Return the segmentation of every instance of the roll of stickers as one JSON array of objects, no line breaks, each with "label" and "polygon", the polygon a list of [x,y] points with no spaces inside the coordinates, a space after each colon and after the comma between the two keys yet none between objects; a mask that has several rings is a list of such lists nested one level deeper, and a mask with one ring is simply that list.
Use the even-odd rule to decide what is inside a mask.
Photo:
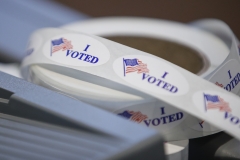
[{"label": "roll of stickers", "polygon": [[[239,117],[240,109],[236,106],[240,101],[238,96],[228,92],[230,91],[236,94],[239,92],[238,79],[239,71],[239,57],[237,45],[237,41],[231,32],[231,46],[229,55],[227,57],[228,48],[226,44],[219,38],[215,36],[178,23],[163,21],[162,27],[179,37],[184,36],[189,42],[174,40],[192,47],[193,46],[201,51],[208,46],[212,46],[212,52],[210,55],[210,66],[205,71],[203,75],[219,86],[217,86],[177,66],[158,57],[99,37],[82,33],[79,33],[64,29],[50,28],[36,31],[31,37],[28,49],[30,51],[28,56],[24,60],[22,66],[22,72],[24,77],[33,82],[56,90],[64,92],[75,98],[85,101],[90,102],[136,122],[152,128],[158,129],[166,136],[167,140],[175,140],[199,137],[215,133],[222,129],[239,139]],[[175,33],[176,30],[169,30],[170,26],[178,28],[178,32]],[[206,37],[197,42],[194,38],[196,37]],[[218,128],[212,126],[198,119],[209,122]],[[169,40],[176,38],[170,36]],[[209,39],[215,40],[210,43]],[[213,50],[218,48],[219,52]],[[222,54],[223,50],[227,51]]]},{"label": "roll of stickers", "polygon": [[[78,22],[64,26],[62,28],[74,31],[87,33],[101,36],[106,37],[110,37],[110,39],[116,40],[116,34],[118,37],[122,37],[121,41],[127,39],[124,36],[128,38],[131,37],[153,37],[157,39],[162,39],[181,44],[186,46],[190,46],[196,51],[190,54],[198,54],[202,58],[204,65],[197,72],[192,70],[202,77],[204,77],[219,66],[223,60],[228,56],[229,50],[226,46],[225,41],[219,41],[219,38],[213,36],[209,36],[209,34],[202,34],[198,32],[194,36],[190,38],[188,30],[191,30],[185,26],[180,26],[178,24],[171,22],[152,19],[138,18],[100,18],[82,22]],[[195,123],[189,125],[193,130],[200,131],[202,135],[209,135],[205,132],[216,132],[219,130],[214,127],[203,121],[195,118],[189,117],[190,121]],[[152,119],[144,119],[143,124],[148,127],[157,128],[160,130],[165,130],[171,125],[164,123],[163,119],[161,124],[160,121],[161,117],[157,113],[150,126],[149,122]],[[163,47],[163,43],[156,43],[156,41],[151,41],[152,45],[148,43],[142,45],[147,45],[148,48],[153,47],[153,48],[160,45],[159,50],[161,52],[163,51],[160,49],[165,49],[173,46],[166,46],[165,42]],[[181,57],[174,57],[174,50],[168,50],[164,52],[171,55],[170,60],[177,59]],[[177,54],[183,56],[190,56],[180,52],[182,48],[180,47],[176,49]],[[168,115],[181,112],[180,110],[176,110],[170,111],[168,109],[167,114]],[[110,111],[116,107],[112,105],[108,108],[100,106]],[[159,113],[160,103],[153,112]],[[124,43],[130,46],[134,45],[139,48],[141,44],[138,45],[130,43]],[[132,121],[139,122],[133,118],[124,116]],[[162,57],[166,56],[162,54],[158,55],[155,51],[155,55]],[[123,112],[128,112],[128,105]],[[184,61],[183,64],[179,63],[177,64],[184,67]],[[134,43],[142,43],[142,41],[137,41]],[[152,50],[144,50],[149,53]],[[179,36],[179,32],[182,35],[187,35],[185,36]],[[192,63],[197,62],[191,59]],[[189,65],[185,67],[189,70]],[[175,122],[172,124],[180,125]],[[190,52],[185,49],[184,52]],[[215,53],[219,53],[218,54],[217,58]],[[119,107],[124,108],[124,106],[122,105]],[[197,69],[197,66],[192,67]],[[148,106],[146,103],[143,105]],[[125,116],[120,113],[119,115]],[[170,45],[176,45],[175,43]],[[140,111],[137,108],[136,111]],[[134,40],[139,40],[135,38]],[[95,105],[99,105],[99,103]],[[140,105],[138,102],[138,106]]]}]

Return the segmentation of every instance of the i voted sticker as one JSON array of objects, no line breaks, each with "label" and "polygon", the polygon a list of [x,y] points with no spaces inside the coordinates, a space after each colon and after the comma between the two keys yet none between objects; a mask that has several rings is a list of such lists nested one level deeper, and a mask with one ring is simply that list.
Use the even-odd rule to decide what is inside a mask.
[{"label": "i voted sticker", "polygon": [[[240,88],[239,82],[240,80],[240,69],[237,67],[239,63],[236,59],[231,59],[221,66],[212,76],[209,80],[210,81],[214,83],[218,86],[228,91],[236,94],[239,92]],[[228,106],[229,108],[229,102],[225,102],[221,96],[216,96],[220,94],[208,94],[207,92],[202,94],[205,95],[202,97],[205,102],[205,110],[207,114],[211,113],[211,112],[215,113],[218,107],[220,112],[223,112],[224,108]],[[192,128],[198,131],[215,131],[219,130],[219,129],[205,122],[205,120],[199,120],[196,124],[189,126]],[[229,115],[227,111],[225,116]],[[213,105],[214,107],[216,109],[213,109]]]},{"label": "i voted sticker", "polygon": [[110,56],[110,52],[109,51],[102,43],[95,39],[88,36],[75,34],[65,34],[57,36],[56,36],[47,41],[44,46],[43,51],[44,55],[51,60],[62,64],[73,66],[96,66],[101,65],[105,63],[109,60]]},{"label": "i voted sticker", "polygon": [[[209,81],[213,82],[214,83],[224,89],[230,92],[232,92],[236,94],[239,92],[240,88],[240,83],[239,85],[240,77],[240,68],[236,67],[237,65],[238,67],[239,63],[237,60],[233,59],[232,59],[227,62],[220,68],[214,74],[210,79]],[[219,74],[220,73],[222,74]]]},{"label": "i voted sticker", "polygon": [[168,106],[169,105],[162,105],[158,103],[154,103],[156,104],[150,104],[144,105],[146,104],[141,104],[121,109],[115,112],[118,115],[136,123],[138,123],[150,128],[156,128],[160,130],[160,131],[164,131],[168,129],[172,128],[182,123],[185,118],[186,118],[187,114],[184,112],[176,108]]},{"label": "i voted sticker", "polygon": [[193,101],[196,107],[203,113],[211,119],[219,119],[219,123],[220,123],[225,126],[227,131],[227,127],[231,127],[231,126],[235,127],[236,131],[240,129],[240,117],[237,116],[239,112],[240,111],[235,109],[237,109],[239,104],[236,104],[234,100],[235,100],[235,98],[229,94],[225,94],[221,92],[211,91],[212,90],[207,90],[205,91],[200,91],[196,92],[193,96]]},{"label": "i voted sticker", "polygon": [[189,85],[187,81],[183,75],[182,75],[175,69],[166,62],[160,60],[152,57],[140,55],[126,55],[115,60],[113,64],[113,68],[116,74],[121,78],[134,86],[136,86],[145,90],[148,90],[154,93],[172,96],[183,95],[187,93],[189,89]]}]

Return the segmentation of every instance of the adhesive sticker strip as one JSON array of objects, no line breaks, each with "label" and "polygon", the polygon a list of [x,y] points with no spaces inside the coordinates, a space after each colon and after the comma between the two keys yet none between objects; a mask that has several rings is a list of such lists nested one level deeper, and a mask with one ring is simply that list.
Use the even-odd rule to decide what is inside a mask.
[{"label": "adhesive sticker strip", "polygon": [[[111,17],[109,18],[100,18],[68,24],[62,27],[62,28],[74,31],[97,35],[103,37],[114,37],[113,39],[120,43],[122,43],[131,47],[132,45],[136,47],[140,50],[145,48],[135,43],[139,43],[148,47],[156,48],[162,53],[154,52],[159,57],[164,57],[164,52],[161,51],[168,48],[165,43],[153,41],[148,39],[147,40],[151,41],[154,45],[147,43],[140,38],[145,37],[152,37],[158,40],[169,40],[193,47],[193,49],[199,52],[191,54],[199,54],[204,61],[204,65],[202,69],[198,74],[199,76],[203,77],[207,75],[218,66],[219,66],[229,53],[229,49],[226,50],[225,45],[220,42],[216,37],[211,36],[208,34],[201,34],[197,32],[190,39],[188,33],[183,29],[189,30],[189,28],[181,26],[178,24],[171,22],[157,19],[130,17]],[[133,109],[132,104],[124,107],[124,105],[118,102],[115,103],[120,105],[121,109],[114,112],[117,114],[127,118],[132,121],[142,124],[145,126],[160,130],[169,130],[170,133],[173,127],[177,125],[186,128],[186,124],[182,121],[191,122],[195,122],[192,124],[187,123],[187,127],[199,132],[203,135],[207,135],[206,132],[217,132],[218,129],[200,119],[189,116],[185,114],[179,118],[177,121],[169,123],[160,122],[161,117],[157,114],[154,115],[150,113],[150,119],[146,114],[146,111],[140,110],[136,107]],[[124,116],[123,112],[126,112],[130,110],[131,112],[135,111],[140,114],[140,112],[145,114],[145,119],[140,122],[136,119],[129,117]],[[117,106],[110,103],[111,107],[106,107],[107,103],[105,101],[104,106],[99,106],[100,102],[93,104],[94,98],[84,101],[111,111],[117,108]],[[180,115],[183,111],[176,109],[169,111],[169,106],[163,110],[168,110],[166,114],[170,115],[175,114]],[[159,108],[163,109],[160,103],[154,109],[149,107],[149,104],[144,104],[154,113],[159,113]],[[164,51],[171,55],[172,55],[171,60],[178,59],[174,56],[174,52],[171,48],[171,50]],[[188,56],[179,51],[183,48],[178,48],[177,51],[179,55]],[[31,67],[39,78],[39,73],[36,73],[36,67]],[[79,98],[83,94],[75,94],[74,97]],[[131,41],[135,40],[137,42],[129,43],[129,36]],[[180,33],[187,36],[180,36],[175,33]],[[56,84],[54,89],[59,88]],[[169,140],[169,134],[166,134]],[[218,53],[217,59],[216,57],[216,53]],[[202,20],[200,25],[203,25]],[[44,74],[47,77],[46,71]],[[63,82],[62,85],[66,85]],[[123,97],[121,94],[119,97]],[[113,101],[108,99],[107,101]],[[151,54],[150,49],[148,49]]]},{"label": "adhesive sticker strip", "polygon": [[[205,50],[201,52],[207,57],[210,62],[210,66],[205,72],[198,74],[203,77],[208,73],[210,69],[214,69],[222,63],[221,55],[226,55],[229,51],[225,52],[221,45],[213,45],[217,42],[209,42],[210,37],[206,37],[206,39],[204,39],[199,36],[195,37],[197,40],[206,42],[203,47],[201,46],[196,46],[200,43],[193,40],[193,38],[188,38],[181,36],[176,36],[175,32],[182,32],[181,30],[179,31],[179,26],[175,27],[176,25],[165,21],[152,19],[140,18],[129,18],[123,17],[119,18],[113,17],[115,18],[101,18],[70,24],[63,26],[63,28],[80,32],[86,32],[92,34],[104,36],[113,36],[120,35],[127,36],[125,35],[135,36],[156,37],[160,39],[170,39],[176,41],[184,42],[189,44],[188,40],[191,40],[194,45],[194,48],[202,48]],[[206,20],[202,20],[191,23],[196,27],[200,27],[213,32],[227,44],[229,45],[229,39],[227,38],[231,35],[231,31],[222,21],[211,19]],[[188,126],[194,129],[203,132],[218,130],[202,120],[197,120],[193,118],[190,120],[193,122],[198,121],[194,124]],[[173,124],[169,125],[165,124],[167,126],[161,125],[161,127],[158,119],[154,119],[153,124],[155,124],[154,128],[158,127],[161,131],[162,129],[166,130],[166,126],[169,127]],[[146,126],[149,126],[149,120],[144,120]],[[216,28],[220,27],[223,31],[216,32]],[[213,48],[220,49],[220,52],[211,50]],[[170,113],[177,113],[181,111],[176,111]],[[231,89],[228,85],[227,90]],[[211,44],[209,47],[205,44]],[[219,54],[216,59],[216,53]],[[135,121],[135,119],[129,118],[131,120]],[[119,27],[121,26],[126,26],[123,28]],[[166,32],[170,35],[165,35]],[[214,83],[219,84],[218,81]],[[222,35],[226,33],[228,35]],[[167,26],[165,28],[162,26]],[[153,28],[158,28],[157,30]],[[155,111],[158,112],[158,109]],[[98,26],[97,28],[94,26]],[[135,110],[139,111],[138,109]]]},{"label": "adhesive sticker strip", "polygon": [[[69,30],[88,32],[87,33],[100,35],[103,36],[120,35],[154,37],[158,39],[165,39],[178,42],[178,43],[190,45],[201,54],[202,58],[206,57],[207,61],[210,61],[209,67],[203,72],[198,74],[203,77],[207,75],[217,67],[227,56],[229,51],[224,43],[223,43],[215,37],[205,33],[197,32],[189,27],[182,25],[176,25],[176,23],[165,21],[141,18],[101,18],[99,19],[90,20],[78,23],[72,24],[62,27]],[[36,75],[35,79],[35,83],[40,83],[48,88],[57,89],[57,88],[61,91],[65,91],[72,96],[76,97],[84,101],[108,110],[113,111],[117,109],[119,104],[121,109],[128,104],[137,103],[141,98],[131,95],[124,93],[122,93],[107,89],[101,86],[91,85],[83,81],[77,81],[77,82],[70,78],[50,71],[45,69],[38,66],[32,66],[31,71]],[[191,35],[195,35],[189,40],[189,30],[191,30]],[[187,36],[177,36],[179,32]],[[219,53],[216,59],[215,56],[214,52]],[[71,81],[71,83],[64,83],[67,81]],[[118,27],[122,25],[126,27]],[[94,26],[98,26],[97,28]]]},{"label": "adhesive sticker strip", "polygon": [[[180,139],[193,138],[218,132],[219,129],[201,120],[187,114],[178,109],[171,109],[167,104],[159,103],[155,103],[156,107],[152,106],[152,100],[149,100],[144,97],[138,97],[134,95],[114,90],[78,79],[78,80],[72,78],[43,68],[37,65],[33,65],[29,69],[33,78],[29,79],[35,83],[44,86],[48,88],[65,94],[85,102],[107,110],[113,112],[130,120],[148,127],[163,131],[167,140],[176,140]],[[199,32],[185,25],[181,25],[176,23],[157,19],[139,18],[113,17],[115,18],[100,18],[63,26],[63,28],[80,32],[80,31],[103,36],[135,36],[134,40],[139,39],[139,37],[153,37],[157,40],[151,41],[154,45],[145,42],[141,45],[155,47],[159,46],[159,52],[154,53],[160,57],[162,56],[157,54],[163,54],[162,49],[178,45],[178,44],[190,46],[199,53],[193,52],[190,54],[198,54],[204,61],[203,69],[197,74],[202,77],[217,68],[227,56],[229,51],[225,44],[216,37],[204,32]],[[121,113],[129,111],[139,113],[146,115],[144,120],[134,119],[135,115],[126,117]],[[169,115],[176,115],[174,114],[180,115],[177,121],[169,123],[164,123],[164,118]],[[180,52],[181,47],[177,47],[175,53],[182,56],[190,56],[185,54],[186,49],[184,47],[184,54]],[[174,41],[174,43],[170,46],[158,41],[163,39],[169,41]],[[161,109],[165,114],[161,116],[158,114]],[[172,55],[174,51],[164,51]],[[179,58],[173,56],[170,60]],[[179,133],[179,130],[184,131],[184,134]],[[33,39],[40,41],[39,37]],[[214,58],[216,53],[218,53],[217,58]],[[142,110],[147,106],[148,110]],[[27,50],[33,50],[31,47]],[[178,36],[180,32],[182,36]],[[143,105],[145,107],[138,107]],[[135,45],[138,42],[134,42]]]},{"label": "adhesive sticker strip", "polygon": [[[155,56],[127,47],[102,38],[85,34],[81,34],[61,29],[45,29],[37,31],[30,40],[34,41],[34,37],[40,37],[44,40],[45,44],[34,44],[36,48],[40,48],[24,59],[22,72],[24,76],[34,80],[32,73],[28,71],[28,66],[34,65],[38,65],[52,71],[66,75],[76,79],[79,79],[134,95],[151,99],[153,97],[158,99],[157,103],[167,104],[169,108],[175,107],[199,118],[210,122],[220,128],[225,129],[231,134],[239,138],[237,107],[238,97],[231,94],[175,65]],[[110,55],[109,59],[96,67],[76,66],[74,63],[64,64],[52,60],[57,53],[63,55],[55,59],[63,59],[69,58],[73,60],[84,61],[87,63],[97,63],[95,59],[103,59],[90,50],[93,46],[105,46],[108,51],[103,54]],[[88,40],[78,43],[84,43],[85,47],[80,51],[74,50],[73,46],[67,45],[76,39],[69,39],[74,35],[82,36],[84,37],[89,36]],[[236,69],[239,65],[237,46],[234,38],[233,40],[230,54],[225,62],[232,59],[238,61]],[[160,119],[165,123],[171,123],[181,118],[183,113],[165,116]],[[174,129],[179,132],[175,132],[176,139],[184,137],[188,131],[176,126]],[[204,133],[199,134],[189,133],[189,137],[193,136],[204,136]],[[225,105],[225,110],[217,105],[212,105],[221,103]],[[217,118],[211,117],[212,113],[220,116]],[[52,56],[46,57],[43,53],[47,52]],[[199,104],[206,109],[202,111],[197,104]],[[154,124],[160,123],[159,119],[155,119]],[[197,103],[200,98],[205,103]],[[159,108],[163,115],[164,109]],[[97,41],[90,41],[95,38]],[[137,66],[141,68],[136,70]],[[62,45],[61,49],[57,48]],[[139,108],[147,108],[143,106]],[[226,125],[223,128],[222,124]]]}]

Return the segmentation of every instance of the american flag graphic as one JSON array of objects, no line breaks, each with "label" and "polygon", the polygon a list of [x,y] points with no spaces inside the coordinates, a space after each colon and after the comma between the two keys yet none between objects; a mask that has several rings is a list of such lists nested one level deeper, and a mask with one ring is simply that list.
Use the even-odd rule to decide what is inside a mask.
[{"label": "american flag graphic", "polygon": [[148,67],[147,69],[147,64],[144,63],[138,59],[134,58],[136,59],[123,59],[124,71],[124,76],[128,73],[134,72],[141,73],[148,73],[149,71]]},{"label": "american flag graphic", "polygon": [[136,122],[139,123],[140,123],[144,120],[148,118],[147,115],[142,114],[140,111],[135,111],[137,112],[133,111],[131,111],[125,110],[127,111],[122,111],[124,112],[117,114],[119,115],[126,118]]},{"label": "american flag graphic", "polygon": [[219,111],[224,112],[231,112],[231,108],[229,107],[229,103],[225,102],[224,99],[216,95],[214,95],[204,94],[205,105],[205,109],[206,111],[210,109],[219,109]]},{"label": "american flag graphic", "polygon": [[60,50],[64,51],[70,49],[74,48],[73,47],[71,43],[72,42],[64,38],[59,38],[61,39],[56,39],[51,41],[51,57],[53,53],[56,52]]}]

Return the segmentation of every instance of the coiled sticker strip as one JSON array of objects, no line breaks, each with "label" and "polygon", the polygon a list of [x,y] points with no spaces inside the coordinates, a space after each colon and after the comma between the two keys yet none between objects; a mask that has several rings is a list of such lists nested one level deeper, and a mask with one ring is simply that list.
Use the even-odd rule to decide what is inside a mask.
[{"label": "coiled sticker strip", "polygon": [[[125,92],[141,96],[154,97],[160,102],[176,108],[206,121],[224,130],[240,140],[240,134],[239,125],[240,109],[238,105],[240,101],[239,97],[227,91],[228,84],[224,84],[225,91],[220,86],[223,82],[218,82],[219,86],[213,84],[171,63],[153,55],[130,48],[102,38],[90,35],[77,33],[61,29],[50,28],[40,30],[34,33],[31,39],[41,35],[41,39],[46,43],[34,44],[40,49],[35,49],[32,54],[28,55],[23,61],[22,70],[24,77],[31,77],[28,67],[36,64],[58,73],[64,74],[77,79],[84,79],[90,82]],[[238,49],[234,36],[231,40],[231,51],[229,55],[222,65],[215,72],[211,74],[215,77],[219,76],[224,79],[230,79],[231,91],[234,90],[234,94],[239,92],[237,84],[239,70],[231,70],[240,67],[238,53]],[[180,113],[173,115],[163,116],[162,121],[166,123],[174,123],[181,119],[182,114]],[[146,121],[148,124],[156,125],[160,123],[158,119]],[[164,113],[164,108],[159,108],[160,113]],[[228,74],[221,73],[226,70]],[[211,78],[215,80],[221,80],[217,78]],[[146,120],[144,117],[140,119]],[[177,134],[177,126],[175,129]],[[231,78],[234,79],[233,83]]]}]

